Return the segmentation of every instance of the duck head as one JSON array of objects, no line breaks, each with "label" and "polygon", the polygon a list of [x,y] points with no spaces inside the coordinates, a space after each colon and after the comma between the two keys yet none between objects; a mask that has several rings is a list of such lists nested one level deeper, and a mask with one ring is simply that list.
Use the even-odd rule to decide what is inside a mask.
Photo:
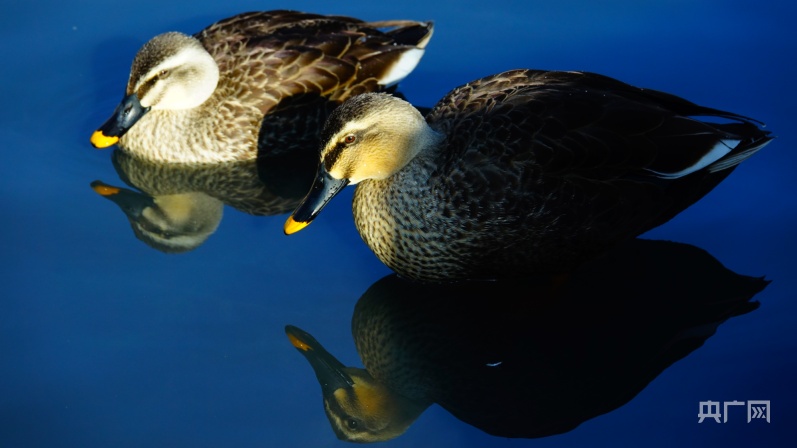
[{"label": "duck head", "polygon": [[417,402],[392,391],[372,377],[365,369],[346,367],[322,347],[320,343],[308,333],[292,325],[287,325],[285,331],[290,341],[309,362],[313,369],[321,386],[325,411],[333,430],[339,439],[346,441],[364,443],[390,440],[404,433],[411,424],[430,404]]},{"label": "duck head", "polygon": [[117,187],[95,180],[90,186],[97,194],[115,203],[125,214],[136,237],[151,247],[165,253],[180,253],[192,250],[203,244],[208,237],[215,232],[222,218],[223,212],[223,203],[217,199],[200,192],[190,192],[152,196],[124,188]]},{"label": "duck head", "polygon": [[179,110],[195,108],[207,100],[215,90],[219,80],[219,69],[215,61],[198,40],[190,36],[177,32],[169,32],[157,36],[146,43],[138,52],[133,62],[125,96],[110,117],[91,137],[91,143],[97,148],[104,148],[115,144],[142,117],[151,110]]},{"label": "duck head", "polygon": [[286,222],[284,228],[285,234],[292,234],[309,225],[327,203],[345,187],[368,179],[381,180],[388,178],[406,166],[414,157],[427,148],[437,145],[444,137],[428,126],[419,110],[406,101],[387,93],[358,94],[334,110],[325,123],[321,136],[320,162],[316,177],[310,191]]}]

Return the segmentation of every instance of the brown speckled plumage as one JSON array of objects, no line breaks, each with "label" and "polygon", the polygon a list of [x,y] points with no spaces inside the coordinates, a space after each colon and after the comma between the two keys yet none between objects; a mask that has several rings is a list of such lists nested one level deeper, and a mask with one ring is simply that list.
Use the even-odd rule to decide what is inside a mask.
[{"label": "brown speckled plumage", "polygon": [[[357,185],[353,205],[354,221],[362,237],[382,262],[405,278],[423,281],[449,281],[563,273],[616,244],[664,223],[710,191],[740,163],[774,138],[746,117],[700,106],[666,93],[638,88],[595,73],[512,70],[478,80],[452,90],[424,117],[427,124],[441,140],[424,148],[405,166],[384,179],[365,178]],[[340,138],[350,117],[361,115],[364,107],[379,108],[385,95],[358,96],[334,111],[323,134],[328,138]],[[391,115],[382,111],[369,123],[390,122]],[[716,159],[704,166],[695,163],[710,152]],[[326,157],[335,141],[324,140]],[[358,137],[358,144],[366,147],[366,134]],[[710,149],[725,149],[729,154],[719,155]],[[362,160],[372,163],[376,158],[371,153]],[[698,120],[696,116],[710,116],[709,122]],[[711,124],[713,120],[730,121],[725,124]]]},{"label": "brown speckled plumage", "polygon": [[[178,110],[150,110],[119,139],[119,147],[152,160],[186,162],[213,162],[252,159],[259,153],[264,156],[287,153],[294,150],[317,151],[319,130],[330,110],[352,95],[392,88],[379,82],[406,51],[424,47],[432,32],[432,22],[399,21],[365,22],[351,17],[329,16],[284,10],[243,13],[217,22],[194,35],[215,61],[219,69],[219,82],[211,97],[198,107]],[[134,94],[137,82],[161,61],[184,46],[179,33],[165,33],[142,47],[133,64],[126,94]],[[152,84],[141,85],[140,90],[150,89]]]}]

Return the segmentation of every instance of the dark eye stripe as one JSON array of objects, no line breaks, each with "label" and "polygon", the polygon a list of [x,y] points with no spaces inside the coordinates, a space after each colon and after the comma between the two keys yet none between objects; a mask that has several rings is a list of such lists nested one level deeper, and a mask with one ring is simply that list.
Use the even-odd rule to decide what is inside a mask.
[{"label": "dark eye stripe", "polygon": [[344,142],[338,142],[334,148],[327,153],[324,159],[324,166],[328,173],[337,161],[346,145]]},{"label": "dark eye stripe", "polygon": [[157,76],[150,79],[143,84],[141,86],[136,93],[137,93],[139,99],[143,98],[147,93],[148,91],[152,89],[159,78]]}]

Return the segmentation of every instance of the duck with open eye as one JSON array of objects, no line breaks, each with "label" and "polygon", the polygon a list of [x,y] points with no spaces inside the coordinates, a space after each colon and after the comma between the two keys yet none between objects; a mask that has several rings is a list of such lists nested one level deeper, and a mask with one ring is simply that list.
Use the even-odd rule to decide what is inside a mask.
[{"label": "duck with open eye", "polygon": [[755,121],[739,114],[701,106],[667,93],[637,87],[594,73],[519,69],[488,76],[453,89],[425,116],[409,102],[387,93],[367,93],[351,98],[332,113],[322,129],[319,171],[310,192],[285,223],[284,232],[290,235],[306,227],[344,186],[357,184],[352,207],[355,224],[363,240],[383,263],[404,278],[425,282],[437,282],[564,274],[590,259],[673,218],[709,192],[746,160],[775,138]]}]

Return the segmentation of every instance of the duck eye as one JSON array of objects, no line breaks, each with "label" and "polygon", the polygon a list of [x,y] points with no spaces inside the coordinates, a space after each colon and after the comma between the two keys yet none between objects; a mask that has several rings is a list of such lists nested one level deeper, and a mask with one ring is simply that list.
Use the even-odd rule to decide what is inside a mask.
[{"label": "duck eye", "polygon": [[351,144],[355,142],[356,140],[356,136],[353,134],[349,134],[344,137],[344,143],[349,144]]},{"label": "duck eye", "polygon": [[350,430],[357,430],[359,425],[357,420],[353,419],[349,419],[347,422],[347,425]]},{"label": "duck eye", "polygon": [[169,75],[169,71],[165,69],[163,69],[158,73],[158,77],[160,78],[164,78],[168,76]]}]

